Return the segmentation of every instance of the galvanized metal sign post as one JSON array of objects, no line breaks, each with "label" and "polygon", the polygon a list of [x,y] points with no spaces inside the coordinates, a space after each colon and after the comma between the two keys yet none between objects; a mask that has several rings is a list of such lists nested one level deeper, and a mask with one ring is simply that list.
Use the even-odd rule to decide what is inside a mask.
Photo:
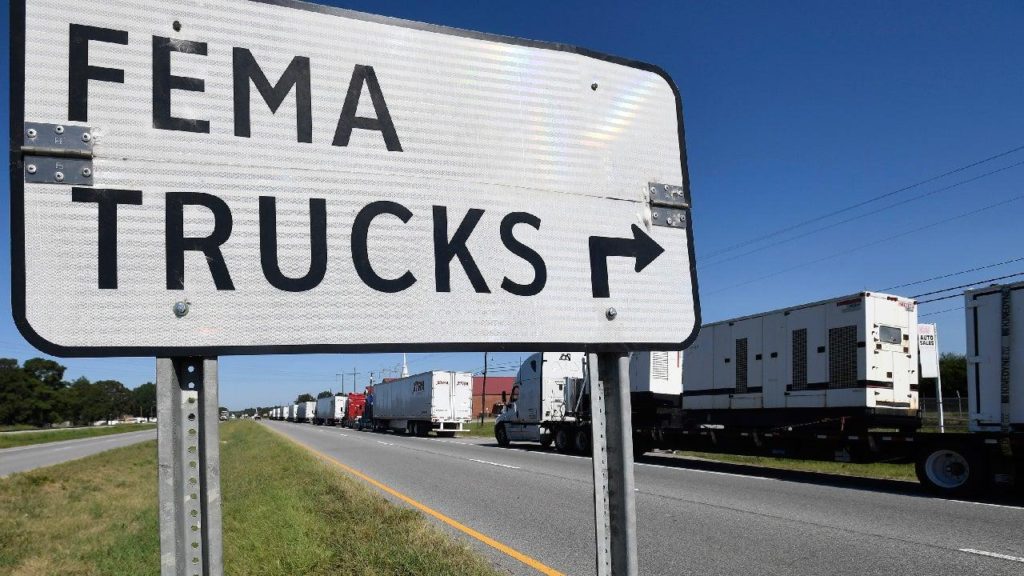
[{"label": "galvanized metal sign post", "polygon": [[[233,0],[14,0],[11,4],[11,161],[12,303],[16,323],[28,342],[56,356],[150,356],[182,361],[221,355],[324,352],[552,350],[585,348],[595,352],[684,349],[696,334],[699,318],[680,98],[671,78],[654,66],[567,46],[464,31],[282,0],[264,2]],[[217,499],[209,497],[199,530],[211,530]],[[218,572],[216,552],[200,557],[206,573]],[[160,415],[177,414],[177,400],[164,395]],[[215,453],[196,461],[215,468]],[[163,391],[175,388],[166,371]]]}]

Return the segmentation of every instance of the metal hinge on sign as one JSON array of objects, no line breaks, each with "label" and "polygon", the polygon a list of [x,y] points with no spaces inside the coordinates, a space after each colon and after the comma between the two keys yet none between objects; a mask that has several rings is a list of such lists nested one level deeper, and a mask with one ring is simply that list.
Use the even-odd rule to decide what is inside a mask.
[{"label": "metal hinge on sign", "polygon": [[93,139],[91,127],[27,122],[24,128],[24,144],[21,149],[23,153],[24,177],[26,183],[38,183],[80,185],[92,186],[93,182]]},{"label": "metal hinge on sign", "polygon": [[659,226],[675,228],[686,228],[689,208],[684,189],[680,186],[657,183],[648,184],[652,221],[653,226]]}]

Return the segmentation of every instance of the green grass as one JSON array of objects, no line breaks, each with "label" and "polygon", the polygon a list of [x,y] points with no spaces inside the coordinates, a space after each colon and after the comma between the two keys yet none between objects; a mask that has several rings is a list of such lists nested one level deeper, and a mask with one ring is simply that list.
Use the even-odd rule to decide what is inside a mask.
[{"label": "green grass", "polygon": [[123,425],[67,429],[41,430],[37,432],[22,432],[15,434],[0,434],[0,449],[14,447],[46,443],[67,440],[97,437],[146,430],[155,428],[156,424],[121,424]]},{"label": "green grass", "polygon": [[888,480],[917,481],[913,463],[852,463],[829,461],[803,460],[758,456],[725,454],[687,451],[676,451],[675,453],[686,457],[712,461],[777,469],[842,475],[847,476],[882,479]]},{"label": "green grass", "polygon": [[15,431],[38,430],[44,430],[39,427],[26,424],[17,424],[15,425],[6,425],[0,426],[0,433],[7,432]]},{"label": "green grass", "polygon": [[[438,574],[497,575],[486,560],[427,521],[419,512],[390,504],[386,499],[281,437],[250,421],[236,421],[221,426],[221,456],[225,573],[234,575],[329,574],[403,575]],[[52,467],[0,479],[0,574],[27,576],[57,574],[70,575],[159,575],[159,549],[155,442],[150,441]]]},{"label": "green grass", "polygon": [[466,425],[467,431],[459,434],[463,436],[486,437],[494,438],[494,431],[495,425],[494,421],[485,421],[481,427],[479,420],[477,419]]}]

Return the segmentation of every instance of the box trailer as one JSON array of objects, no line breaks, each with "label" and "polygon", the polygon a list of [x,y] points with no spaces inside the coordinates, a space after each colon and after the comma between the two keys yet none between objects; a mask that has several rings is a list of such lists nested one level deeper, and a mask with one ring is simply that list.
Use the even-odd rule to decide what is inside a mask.
[{"label": "box trailer", "polygon": [[299,405],[297,402],[289,406],[287,420],[293,422],[297,421],[297,416]]},{"label": "box trailer", "polygon": [[682,427],[692,428],[707,424],[740,425],[749,428],[777,428],[795,426],[865,430],[883,426],[909,431],[919,428],[918,394],[917,312],[914,300],[887,294],[864,292],[857,294],[704,325],[694,343],[684,352],[685,372],[683,379],[682,408],[687,415]]},{"label": "box trailer", "polygon": [[311,423],[315,417],[316,403],[315,401],[307,401],[303,402],[299,402],[296,406],[296,415],[295,422]]},{"label": "box trailer", "polygon": [[334,426],[341,422],[345,412],[345,407],[347,396],[339,394],[331,396],[320,398],[316,401],[314,424],[319,425],[323,425]]},{"label": "box trailer", "polygon": [[433,371],[375,384],[373,388],[372,423],[374,430],[394,430],[424,436],[434,429],[440,436],[451,436],[464,429],[463,425],[471,419],[472,405],[472,375],[467,372]]}]

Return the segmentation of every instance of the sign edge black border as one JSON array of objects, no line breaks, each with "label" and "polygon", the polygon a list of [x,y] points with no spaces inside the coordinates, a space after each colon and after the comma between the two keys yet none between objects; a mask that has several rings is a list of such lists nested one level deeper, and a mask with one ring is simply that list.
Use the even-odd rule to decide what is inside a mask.
[{"label": "sign edge black border", "polygon": [[[33,329],[25,316],[26,284],[24,241],[24,175],[22,147],[24,143],[25,51],[26,0],[13,0],[10,5],[10,150],[11,299],[14,323],[25,340],[42,352],[57,357],[161,357],[325,353],[456,352],[528,352],[573,349],[585,349],[589,351],[684,350],[697,338],[701,325],[701,314],[693,237],[692,217],[687,220],[687,236],[694,315],[694,326],[689,336],[681,343],[518,343],[506,344],[490,342],[470,343],[388,344],[376,345],[354,344],[308,344],[286,345],[173,347],[129,346],[91,347],[58,345],[44,338]],[[655,65],[561,43],[534,40],[469,30],[355,11],[336,7],[291,0],[247,0],[253,2],[462,37],[549,50],[568,52],[653,73],[662,78],[671,89],[675,97],[683,187],[687,203],[691,203],[681,95],[675,83],[665,70]]]}]

